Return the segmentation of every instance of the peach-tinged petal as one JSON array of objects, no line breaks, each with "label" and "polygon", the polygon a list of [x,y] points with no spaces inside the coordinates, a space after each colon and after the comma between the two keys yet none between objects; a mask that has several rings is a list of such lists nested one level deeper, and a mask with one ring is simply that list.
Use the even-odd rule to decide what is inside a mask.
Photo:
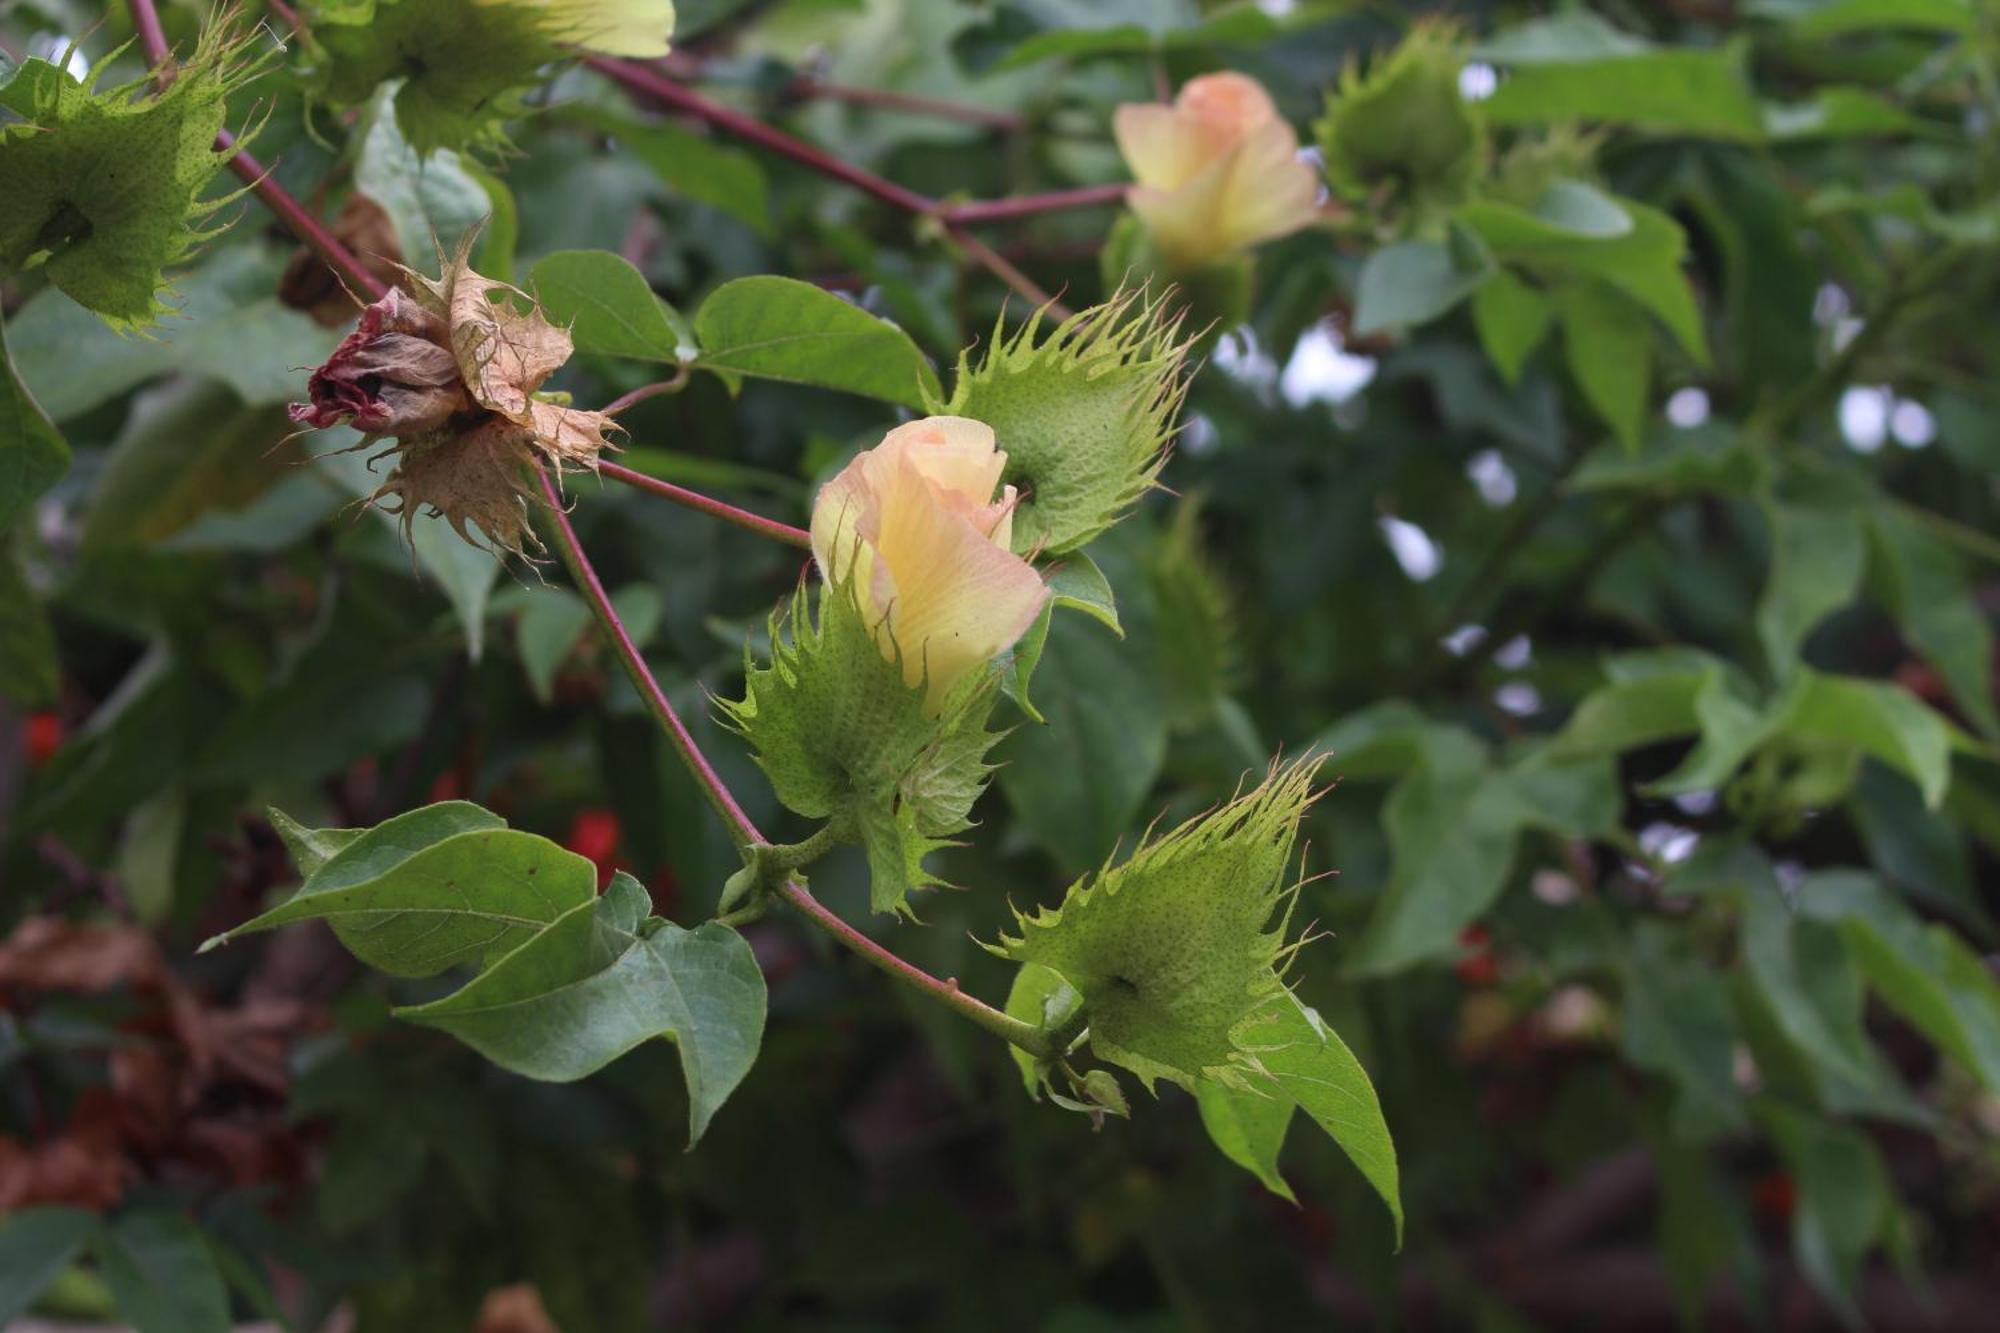
[{"label": "peach-tinged petal", "polygon": [[1314,169],[1298,157],[1296,137],[1289,125],[1276,121],[1251,134],[1237,150],[1231,168],[1231,181],[1224,191],[1229,207],[1220,229],[1222,244],[1230,251],[1241,250],[1298,231],[1316,218],[1320,182]]},{"label": "peach-tinged petal", "polygon": [[1225,71],[1197,77],[1183,86],[1176,98],[1175,109],[1234,140],[1278,119],[1276,109],[1267,93],[1256,80],[1237,73]]},{"label": "peach-tinged petal", "polygon": [[1125,104],[1116,109],[1113,120],[1114,135],[1127,165],[1142,186],[1170,190],[1201,169],[1216,147],[1196,125],[1162,104]]},{"label": "peach-tinged petal", "polygon": [[965,418],[938,416],[910,422],[891,430],[874,452],[878,466],[892,459],[906,459],[952,499],[976,508],[988,505],[1005,466],[1006,454],[995,449],[995,434],[988,424]]},{"label": "peach-tinged petal", "polygon": [[938,502],[934,488],[906,463],[885,494],[877,553],[893,572],[897,598],[889,609],[888,628],[903,655],[904,676],[912,685],[928,677],[928,698],[934,708],[967,673],[1011,645],[1029,627],[1047,592],[1030,565],[993,542],[966,515]]}]

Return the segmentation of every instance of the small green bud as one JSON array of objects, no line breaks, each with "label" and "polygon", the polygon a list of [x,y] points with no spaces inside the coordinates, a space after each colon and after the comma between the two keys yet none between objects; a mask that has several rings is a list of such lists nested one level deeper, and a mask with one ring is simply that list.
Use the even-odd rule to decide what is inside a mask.
[{"label": "small green bud", "polygon": [[1443,24],[1418,24],[1394,53],[1376,61],[1366,74],[1350,64],[1315,127],[1329,181],[1338,194],[1364,200],[1387,188],[1422,211],[1447,206],[1467,198],[1480,172],[1486,146],[1482,124],[1461,93],[1458,80],[1465,60],[1457,31]]}]

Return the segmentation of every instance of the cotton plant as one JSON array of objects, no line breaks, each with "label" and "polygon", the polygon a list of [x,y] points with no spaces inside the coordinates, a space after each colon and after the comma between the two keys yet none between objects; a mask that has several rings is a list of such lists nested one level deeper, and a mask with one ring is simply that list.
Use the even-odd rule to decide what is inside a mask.
[{"label": "cotton plant", "polygon": [[[464,800],[432,803],[367,828],[308,828],[275,810],[271,817],[305,880],[293,896],[209,942],[318,919],[363,963],[400,978],[470,971],[458,990],[400,1012],[533,1079],[579,1079],[656,1038],[677,1048],[697,1140],[753,1065],[765,1022],[765,982],[741,928],[782,904],[900,981],[1012,1046],[1034,1097],[1102,1120],[1132,1113],[1123,1080],[1172,1083],[1279,1130],[1248,1152],[1225,1132],[1216,1141],[1265,1180],[1295,1108],[1327,1127],[1401,1219],[1392,1147],[1369,1081],[1335,1033],[1290,991],[1303,820],[1319,793],[1313,755],[1275,762],[1231,799],[1137,845],[986,945],[1019,973],[1004,1004],[988,1003],[906,961],[893,932],[921,928],[929,895],[944,885],[935,857],[967,831],[994,772],[992,748],[1011,727],[1044,724],[1028,693],[1053,616],[1087,614],[1117,627],[1116,597],[1087,548],[1161,490],[1200,328],[1181,288],[1316,219],[1319,186],[1290,128],[1255,81],[1228,72],[1193,80],[1171,105],[1122,107],[1109,126],[1139,178],[1128,195],[1151,269],[1073,314],[1047,294],[958,358],[949,389],[903,331],[804,283],[763,275],[721,285],[689,322],[666,310],[631,264],[603,251],[554,257],[517,285],[478,271],[476,226],[428,270],[363,265],[293,202],[289,216],[357,299],[357,323],[302,383],[289,417],[304,432],[345,428],[382,475],[369,500],[413,532],[420,517],[542,579],[554,553],[584,593],[640,694],[742,853],[709,921],[664,921],[629,875],[600,884],[592,862]],[[881,430],[817,488],[802,530],[672,487],[653,489],[811,554],[807,574],[745,650],[742,692],[713,702],[719,722],[749,751],[778,802],[812,829],[798,842],[772,842],[746,815],[641,657],[570,522],[565,480],[581,473],[647,484],[615,463],[620,411],[699,372],[819,383],[883,400]],[[300,67],[315,98],[356,106],[398,68],[397,122],[415,153],[502,144],[504,118],[550,60],[664,54],[673,19],[667,3],[323,2],[302,9]],[[178,74],[160,63],[152,95],[115,103],[33,61],[0,90],[23,124],[0,130],[7,168],[33,185],[121,133],[173,136],[164,204],[142,216],[110,194],[85,219],[133,242],[132,271],[102,291],[81,278],[96,239],[54,231],[43,194],[10,190],[0,208],[0,253],[13,267],[43,263],[77,300],[124,327],[158,315],[163,269],[201,240],[202,186],[223,165],[261,186],[260,164],[213,150],[225,93],[246,78],[241,39],[220,26]],[[577,351],[634,356],[634,344],[675,376],[597,407],[550,387]],[[842,845],[861,849],[873,908],[893,925],[887,943],[839,918],[810,891],[812,868]],[[790,348],[800,329],[853,349],[836,364]],[[1312,1087],[1337,1087],[1360,1111],[1324,1117]]]}]

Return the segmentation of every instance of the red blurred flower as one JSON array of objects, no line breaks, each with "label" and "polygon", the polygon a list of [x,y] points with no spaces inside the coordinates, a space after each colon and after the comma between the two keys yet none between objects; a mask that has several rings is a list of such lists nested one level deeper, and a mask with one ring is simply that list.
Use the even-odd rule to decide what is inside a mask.
[{"label": "red blurred flower", "polygon": [[1752,1205],[1758,1215],[1773,1222],[1788,1224],[1797,1206],[1797,1184],[1789,1172],[1774,1170],[1761,1175],[1754,1183],[1752,1190]]},{"label": "red blurred flower", "polygon": [[23,747],[26,762],[30,768],[39,769],[48,763],[65,742],[67,735],[66,725],[58,714],[50,711],[38,711],[27,716],[23,731]]},{"label": "red blurred flower", "polygon": [[1467,952],[1455,963],[1455,970],[1461,981],[1470,986],[1487,986],[1497,981],[1499,972],[1498,960],[1491,947],[1491,933],[1485,926],[1473,925],[1460,932],[1459,943]]},{"label": "red blurred flower", "polygon": [[563,841],[565,847],[592,862],[597,867],[600,890],[607,884],[618,867],[615,859],[622,832],[618,818],[612,811],[599,807],[589,807],[577,812]]}]

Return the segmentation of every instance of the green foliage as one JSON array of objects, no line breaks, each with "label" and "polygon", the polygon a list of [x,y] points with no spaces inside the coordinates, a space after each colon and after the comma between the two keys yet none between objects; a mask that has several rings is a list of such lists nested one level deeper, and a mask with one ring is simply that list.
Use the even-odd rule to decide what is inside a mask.
[{"label": "green foliage", "polygon": [[548,319],[567,328],[578,352],[678,364],[695,353],[695,334],[678,312],[655,295],[643,276],[625,260],[606,251],[567,251],[550,254],[536,264],[527,280]]},{"label": "green foliage", "polygon": [[1122,518],[1154,484],[1186,390],[1181,369],[1189,346],[1181,340],[1181,321],[1162,298],[1122,291],[1107,302],[1071,316],[1040,336],[1046,310],[1038,310],[1009,336],[998,323],[986,354],[975,367],[968,352],[961,356],[951,397],[931,392],[926,402],[930,412],[975,418],[992,426],[1009,462],[1002,481],[1019,486],[1023,497],[1012,526],[1015,550],[1059,555],[1078,549]]},{"label": "green foliage", "polygon": [[444,149],[504,147],[504,121],[524,111],[524,95],[538,83],[541,67],[565,54],[568,43],[624,54],[664,55],[675,17],[670,0],[551,0],[543,5],[503,0],[322,0],[306,10],[315,91],[339,106],[366,102],[384,81],[400,80],[395,109],[404,133],[420,155]]},{"label": "green foliage", "polygon": [[942,882],[925,864],[926,858],[970,825],[970,811],[992,772],[985,755],[1000,738],[985,727],[998,693],[995,675],[975,671],[959,683],[935,714],[926,706],[927,684],[906,684],[901,661],[884,657],[849,584],[825,588],[817,600],[817,616],[802,585],[782,618],[774,614],[770,624],[770,665],[761,668],[746,657],[744,698],[723,703],[724,720],[747,740],[782,804],[800,815],[830,821],[843,837],[865,847],[870,869],[870,902],[875,911],[913,915],[909,894]]},{"label": "green foliage", "polygon": [[159,299],[169,280],[165,270],[186,260],[208,233],[199,228],[220,204],[203,193],[229,155],[214,148],[230,92],[256,74],[262,60],[247,55],[248,41],[218,24],[207,29],[201,44],[164,91],[139,96],[140,80],[99,90],[97,73],[82,81],[48,61],[30,60],[15,69],[0,90],[0,107],[21,119],[0,128],[0,166],[8,185],[0,195],[0,275],[43,266],[53,285],[120,331],[149,325],[169,307]]},{"label": "green foliage", "polygon": [[809,283],[776,276],[741,277],[714,290],[697,311],[693,327],[701,349],[697,365],[730,379],[742,375],[829,387],[919,409],[938,394],[935,371],[906,332]]}]

